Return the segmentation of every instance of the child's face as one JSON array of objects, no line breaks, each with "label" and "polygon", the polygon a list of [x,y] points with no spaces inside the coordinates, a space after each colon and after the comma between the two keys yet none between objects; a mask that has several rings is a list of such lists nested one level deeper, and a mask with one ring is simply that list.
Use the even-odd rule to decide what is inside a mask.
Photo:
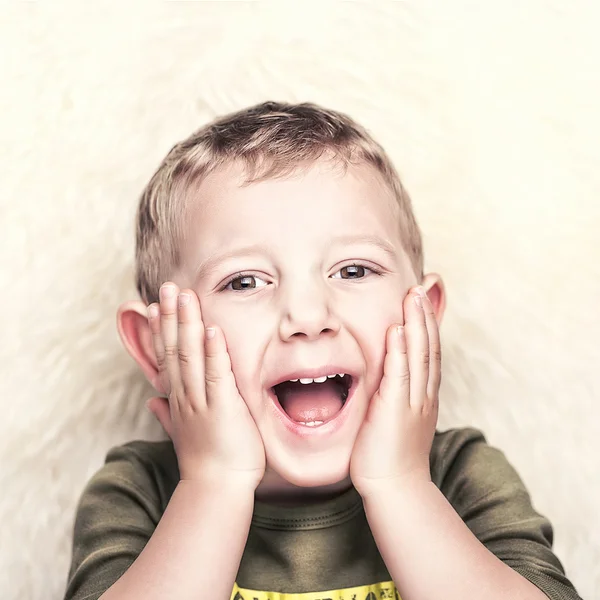
[{"label": "child's face", "polygon": [[[407,290],[418,282],[399,240],[395,199],[376,173],[368,166],[350,166],[346,172],[323,161],[289,178],[264,181],[241,187],[243,172],[237,165],[215,172],[202,183],[191,215],[188,243],[185,249],[185,269],[175,280],[197,292],[205,325],[218,324],[224,332],[237,385],[258,427],[264,443],[270,481],[313,487],[332,484],[348,477],[351,452],[369,402],[379,386],[383,371],[386,329],[394,322],[403,323],[402,303]],[[326,373],[341,372],[354,374],[353,392],[335,419],[318,427],[294,424],[273,399],[270,390],[273,383],[298,370],[323,369]],[[389,243],[391,254],[371,242],[342,240],[347,236],[369,236]],[[196,271],[204,260],[234,253],[196,276]],[[245,276],[223,289],[241,271]],[[317,421],[320,407],[314,407]]]}]

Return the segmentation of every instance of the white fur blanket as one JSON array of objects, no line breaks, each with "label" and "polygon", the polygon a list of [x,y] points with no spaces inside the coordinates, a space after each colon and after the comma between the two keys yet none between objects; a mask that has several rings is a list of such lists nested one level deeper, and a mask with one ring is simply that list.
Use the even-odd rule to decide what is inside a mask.
[{"label": "white fur blanket", "polygon": [[540,0],[497,2],[456,1],[352,3],[110,2],[67,3],[41,1],[4,3],[0,20],[0,165],[2,306],[0,460],[0,596],[4,600],[59,600],[64,590],[76,503],[87,480],[101,465],[108,448],[135,438],[158,439],[162,433],[142,406],[152,392],[118,340],[114,319],[119,303],[133,297],[133,219],[140,190],[171,145],[214,116],[267,99],[316,102],[347,112],[366,125],[390,152],[412,196],[425,239],[427,269],[441,272],[447,285],[448,307],[442,329],[445,348],[440,427],[471,425],[482,428],[491,443],[503,449],[528,486],[537,509],[551,519],[555,529],[555,550],[584,598],[600,597],[600,232],[600,71],[599,2]]}]

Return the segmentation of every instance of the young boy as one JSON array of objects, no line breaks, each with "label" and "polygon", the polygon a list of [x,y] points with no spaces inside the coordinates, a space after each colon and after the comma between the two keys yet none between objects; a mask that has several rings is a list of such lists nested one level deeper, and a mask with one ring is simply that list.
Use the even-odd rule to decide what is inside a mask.
[{"label": "young boy", "polygon": [[549,521],[534,510],[522,481],[500,451],[488,445],[482,433],[472,428],[436,431],[441,354],[438,327],[446,305],[443,283],[437,274],[424,275],[421,239],[408,196],[384,150],[349,117],[310,104],[292,105],[268,102],[215,121],[172,149],[146,187],[138,210],[136,277],[141,300],[124,303],[118,311],[118,330],[126,348],[160,395],[147,404],[171,439],[164,442],[135,441],[110,450],[106,462],[87,485],[78,508],[66,599],[75,599],[348,600],[399,598],[406,600],[579,599],[551,548],[553,533]]}]

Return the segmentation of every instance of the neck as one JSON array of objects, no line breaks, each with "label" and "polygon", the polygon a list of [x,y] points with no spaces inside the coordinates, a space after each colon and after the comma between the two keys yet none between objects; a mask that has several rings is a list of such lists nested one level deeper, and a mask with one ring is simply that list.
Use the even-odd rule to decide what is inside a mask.
[{"label": "neck", "polygon": [[326,501],[341,495],[352,487],[352,484],[349,476],[338,482],[322,486],[308,487],[302,487],[291,484],[282,478],[274,472],[268,469],[256,490],[255,495],[255,499],[261,502],[269,504],[275,504],[285,506],[294,506],[311,504]]}]

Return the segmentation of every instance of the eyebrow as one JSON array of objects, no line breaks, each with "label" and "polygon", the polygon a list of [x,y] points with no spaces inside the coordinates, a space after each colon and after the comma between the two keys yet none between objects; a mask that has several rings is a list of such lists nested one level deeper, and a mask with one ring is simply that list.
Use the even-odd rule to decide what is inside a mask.
[{"label": "eyebrow", "polygon": [[[271,250],[265,244],[253,244],[233,249],[219,254],[213,254],[203,261],[199,265],[195,272],[195,283],[201,277],[209,274],[222,262],[233,257],[252,254],[269,254]],[[337,236],[331,239],[330,246],[337,246],[347,244],[357,244],[361,243],[375,246],[381,250],[390,258],[396,260],[396,252],[392,244],[385,240],[376,236],[367,234]]]}]

